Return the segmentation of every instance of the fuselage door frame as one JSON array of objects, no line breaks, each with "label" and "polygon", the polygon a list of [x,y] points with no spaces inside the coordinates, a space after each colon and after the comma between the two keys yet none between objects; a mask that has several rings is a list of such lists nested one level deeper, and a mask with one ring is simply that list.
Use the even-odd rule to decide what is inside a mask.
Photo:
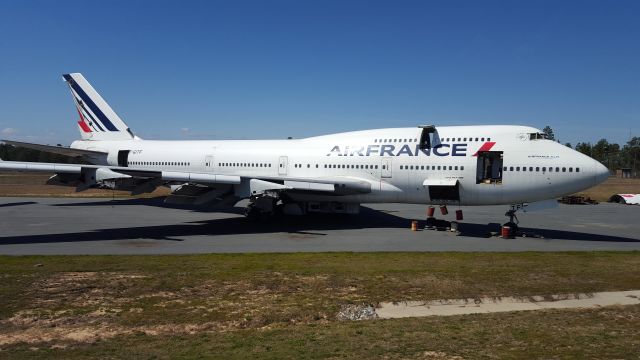
[{"label": "fuselage door frame", "polygon": [[212,172],[213,172],[214,166],[214,156],[212,155],[206,155],[205,158],[205,171]]},{"label": "fuselage door frame", "polygon": [[392,178],[392,157],[383,157],[381,160],[381,178]]},{"label": "fuselage door frame", "polygon": [[278,170],[278,175],[287,175],[288,171],[288,157],[286,156],[281,156],[279,157]]}]

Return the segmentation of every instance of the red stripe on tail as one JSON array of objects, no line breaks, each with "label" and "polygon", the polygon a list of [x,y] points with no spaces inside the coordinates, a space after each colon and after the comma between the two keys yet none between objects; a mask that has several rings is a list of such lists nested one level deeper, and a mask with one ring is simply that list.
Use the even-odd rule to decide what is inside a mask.
[{"label": "red stripe on tail", "polygon": [[84,132],[88,133],[92,132],[88,125],[86,124],[83,116],[79,109],[77,109],[80,119],[78,122],[79,125]]}]

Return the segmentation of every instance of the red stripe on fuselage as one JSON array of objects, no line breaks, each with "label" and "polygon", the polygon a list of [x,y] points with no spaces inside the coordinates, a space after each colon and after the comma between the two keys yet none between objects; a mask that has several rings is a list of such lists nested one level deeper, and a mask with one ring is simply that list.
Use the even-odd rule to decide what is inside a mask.
[{"label": "red stripe on fuselage", "polygon": [[490,149],[497,143],[495,142],[485,142],[478,150],[473,156],[477,156],[479,152],[490,151]]}]

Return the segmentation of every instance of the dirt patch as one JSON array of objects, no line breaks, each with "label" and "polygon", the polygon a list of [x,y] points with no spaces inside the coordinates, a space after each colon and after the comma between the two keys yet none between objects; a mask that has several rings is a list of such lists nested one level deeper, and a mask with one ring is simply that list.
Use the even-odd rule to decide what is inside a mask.
[{"label": "dirt patch", "polygon": [[101,272],[60,272],[35,282],[27,292],[25,298],[31,299],[35,307],[78,307],[101,306],[111,307],[116,304],[123,304],[131,301],[123,296],[120,289],[134,287],[137,281],[146,278],[144,275]]},{"label": "dirt patch", "polygon": [[[105,340],[121,335],[125,335],[137,333],[154,336],[179,335],[189,335],[206,332],[222,332],[239,328],[236,323],[211,323],[193,324],[173,324],[146,326],[133,327],[98,325],[94,326],[67,326],[45,327],[32,327],[0,334],[0,346],[7,346],[22,343],[32,344],[56,342],[90,343]],[[67,345],[53,345],[51,347],[58,346],[68,346]]]}]

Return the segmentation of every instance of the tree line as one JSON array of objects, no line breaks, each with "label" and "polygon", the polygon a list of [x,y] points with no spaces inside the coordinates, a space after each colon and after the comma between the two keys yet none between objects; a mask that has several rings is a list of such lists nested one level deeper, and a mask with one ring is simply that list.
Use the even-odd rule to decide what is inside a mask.
[{"label": "tree line", "polygon": [[[579,142],[574,146],[569,143],[565,143],[565,145],[593,158],[606,166],[612,171],[623,168],[630,168],[634,174],[640,166],[640,137],[633,137],[624,144],[611,143],[605,139],[601,139],[594,144],[587,142]],[[552,128],[547,125],[543,130],[548,138],[556,141]]]}]

